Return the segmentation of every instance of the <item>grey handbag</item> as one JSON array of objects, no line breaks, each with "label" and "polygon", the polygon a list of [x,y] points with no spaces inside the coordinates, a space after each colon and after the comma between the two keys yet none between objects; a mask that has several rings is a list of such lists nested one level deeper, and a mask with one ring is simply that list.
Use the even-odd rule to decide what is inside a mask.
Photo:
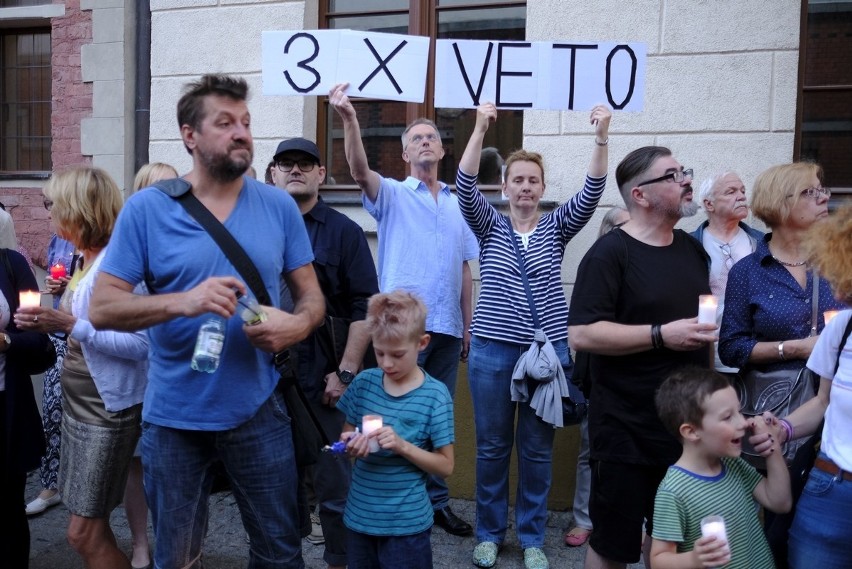
[{"label": "grey handbag", "polygon": [[[748,417],[758,416],[768,410],[778,417],[785,417],[816,395],[820,379],[803,364],[801,368],[769,371],[763,371],[752,368],[748,369],[734,380],[734,386],[739,396],[742,414]],[[759,469],[765,469],[765,459],[759,455],[745,437],[742,444],[743,458]],[[812,286],[813,290],[811,327],[809,336],[816,336],[819,290],[819,283],[814,271],[812,275]],[[809,439],[805,438],[786,442],[784,449],[784,456],[789,466],[798,451]]]}]

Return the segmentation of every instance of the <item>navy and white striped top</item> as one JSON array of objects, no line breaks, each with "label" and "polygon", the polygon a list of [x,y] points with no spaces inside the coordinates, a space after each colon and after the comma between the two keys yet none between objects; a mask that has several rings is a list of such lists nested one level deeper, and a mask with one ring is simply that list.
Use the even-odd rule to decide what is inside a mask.
[{"label": "navy and white striped top", "polygon": [[462,215],[479,241],[481,288],[472,323],[471,332],[476,335],[510,343],[527,344],[533,340],[534,325],[511,239],[516,239],[524,257],[525,266],[542,329],[551,340],[567,339],[568,306],[561,281],[561,265],[566,245],[590,220],[605,188],[606,176],[595,178],[587,175],[584,188],[555,210],[541,216],[525,250],[508,217],[499,213],[477,189],[476,178],[459,170],[456,181],[457,193]]}]

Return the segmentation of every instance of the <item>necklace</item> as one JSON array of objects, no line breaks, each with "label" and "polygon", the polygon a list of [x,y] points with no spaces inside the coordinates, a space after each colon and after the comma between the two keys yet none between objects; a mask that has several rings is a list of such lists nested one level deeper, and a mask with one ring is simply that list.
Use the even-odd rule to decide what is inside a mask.
[{"label": "necklace", "polygon": [[786,267],[797,267],[805,265],[808,262],[805,260],[794,262],[786,262],[772,255],[772,258],[780,264]]}]

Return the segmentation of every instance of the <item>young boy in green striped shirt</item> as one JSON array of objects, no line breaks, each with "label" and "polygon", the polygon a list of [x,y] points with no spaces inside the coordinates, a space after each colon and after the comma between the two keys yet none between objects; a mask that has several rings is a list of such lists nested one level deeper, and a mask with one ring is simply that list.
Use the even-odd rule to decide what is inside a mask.
[{"label": "young boy in green striped shirt", "polygon": [[[736,392],[724,376],[711,370],[699,368],[685,368],[671,375],[660,387],[656,397],[658,414],[666,428],[681,441],[683,449],[680,459],[669,468],[656,493],[652,535],[651,562],[654,569],[726,567],[749,569],[774,568],[774,563],[760,523],[754,501],[773,512],[788,512],[792,501],[789,475],[778,439],[779,424],[769,425],[763,420],[746,419],[740,412],[740,405]],[[763,476],[740,457],[743,436],[770,431],[772,445],[762,453],[767,462],[767,477]],[[708,516],[719,516],[723,519],[726,538],[716,535],[702,536],[701,520]]]}]

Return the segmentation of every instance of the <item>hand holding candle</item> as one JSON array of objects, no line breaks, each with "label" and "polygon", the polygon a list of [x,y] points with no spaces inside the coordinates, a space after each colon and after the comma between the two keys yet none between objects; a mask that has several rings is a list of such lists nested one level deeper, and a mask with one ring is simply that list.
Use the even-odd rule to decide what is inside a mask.
[{"label": "hand holding candle", "polygon": [[713,295],[699,295],[698,323],[703,324],[716,324],[716,317],[718,305],[718,299]]},{"label": "hand holding candle", "polygon": [[[373,432],[383,427],[383,420],[381,416],[375,415],[365,415],[362,419],[362,424],[361,431],[364,436],[368,436]],[[378,441],[375,439],[370,439],[369,444],[370,452],[378,452],[380,448]]]}]

